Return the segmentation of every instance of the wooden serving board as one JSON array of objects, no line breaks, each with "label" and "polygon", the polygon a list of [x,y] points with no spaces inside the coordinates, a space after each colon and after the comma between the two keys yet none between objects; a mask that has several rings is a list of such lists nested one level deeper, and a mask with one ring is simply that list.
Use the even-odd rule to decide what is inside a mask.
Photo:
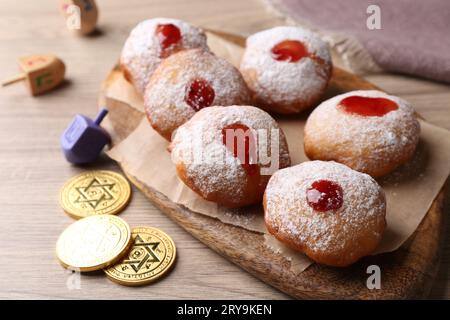
[{"label": "wooden serving board", "polygon": [[[125,173],[132,183],[148,197],[158,208],[195,237],[227,259],[231,261],[261,280],[274,287],[296,298],[303,299],[396,299],[423,298],[427,296],[438,268],[443,229],[443,202],[445,193],[442,189],[427,214],[416,231],[404,245],[394,252],[364,258],[348,268],[334,268],[313,264],[302,273],[296,274],[290,270],[290,262],[280,254],[275,254],[264,245],[264,236],[260,233],[249,231],[239,227],[223,223],[218,220],[189,210],[170,201],[167,197],[142,183],[138,177],[131,176],[125,170]],[[110,112],[105,122],[113,137],[113,145],[128,135],[131,129],[136,127],[138,123],[127,123],[123,121],[133,110],[126,105],[113,100],[105,99],[105,92],[120,71],[114,69],[104,82],[100,95],[99,106],[107,105]],[[365,80],[338,68],[334,68],[330,86],[334,86],[343,91],[362,89],[376,89],[376,87]],[[381,290],[369,290],[365,284],[369,275],[366,272],[368,265],[378,265],[381,270]],[[213,32],[220,36],[239,45],[243,45],[245,40],[241,37],[218,32]]]}]

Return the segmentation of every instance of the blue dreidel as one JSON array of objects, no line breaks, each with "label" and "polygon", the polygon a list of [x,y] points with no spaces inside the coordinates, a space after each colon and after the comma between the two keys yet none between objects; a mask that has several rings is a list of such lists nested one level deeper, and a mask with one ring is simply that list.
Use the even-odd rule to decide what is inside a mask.
[{"label": "blue dreidel", "polygon": [[112,140],[106,130],[99,126],[100,124],[108,112],[107,108],[103,108],[99,113],[94,121],[83,115],[77,114],[70,124],[64,132],[60,140],[62,149],[67,160],[68,161],[74,164],[85,164],[95,161],[102,149]]}]

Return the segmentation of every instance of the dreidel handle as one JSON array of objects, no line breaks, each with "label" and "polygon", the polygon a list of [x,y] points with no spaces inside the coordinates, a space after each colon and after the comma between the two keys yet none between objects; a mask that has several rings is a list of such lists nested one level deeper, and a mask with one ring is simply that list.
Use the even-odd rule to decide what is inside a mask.
[{"label": "dreidel handle", "polygon": [[105,117],[107,115],[108,111],[106,108],[102,108],[100,112],[98,114],[94,121],[95,124],[100,125],[100,124]]},{"label": "dreidel handle", "polygon": [[6,80],[1,83],[2,87],[4,87],[26,79],[26,75],[23,73],[21,74],[19,74],[11,78]]}]

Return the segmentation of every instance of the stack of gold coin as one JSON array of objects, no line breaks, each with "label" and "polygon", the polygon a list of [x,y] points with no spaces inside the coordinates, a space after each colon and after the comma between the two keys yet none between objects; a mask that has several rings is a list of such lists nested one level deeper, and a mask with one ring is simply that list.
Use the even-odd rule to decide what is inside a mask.
[{"label": "stack of gold coin", "polygon": [[94,171],[89,171],[78,175],[69,180],[63,187],[60,193],[60,203],[66,213],[72,217],[78,219],[93,215],[110,214],[116,214],[122,211],[128,205],[131,195],[131,188],[129,182],[121,175],[111,171],[98,170]]},{"label": "stack of gold coin", "polygon": [[137,227],[132,230],[124,220],[114,215],[123,210],[128,204],[131,194],[131,189],[127,180],[122,176],[114,172],[100,170],[83,173],[74,177],[65,184],[60,193],[60,202],[65,212],[75,219],[80,219],[68,227],[60,236],[57,242],[56,249],[57,258],[64,267],[81,272],[103,269],[108,278],[117,283],[129,286],[137,286],[150,283],[160,278],[170,270],[175,260],[176,250],[173,240],[165,233],[158,229],[150,227]]}]

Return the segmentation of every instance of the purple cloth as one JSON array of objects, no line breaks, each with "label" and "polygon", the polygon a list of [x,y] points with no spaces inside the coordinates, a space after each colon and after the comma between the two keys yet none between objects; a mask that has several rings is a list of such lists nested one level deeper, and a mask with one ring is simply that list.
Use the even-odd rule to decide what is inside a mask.
[{"label": "purple cloth", "polygon": [[[420,76],[450,83],[450,0],[333,0],[268,0],[274,7],[294,20],[307,22],[318,29],[331,31],[353,36],[364,46],[376,63],[384,70]],[[381,30],[369,30],[366,25],[366,21],[370,14],[366,13],[367,7],[372,4],[381,7]]]}]

